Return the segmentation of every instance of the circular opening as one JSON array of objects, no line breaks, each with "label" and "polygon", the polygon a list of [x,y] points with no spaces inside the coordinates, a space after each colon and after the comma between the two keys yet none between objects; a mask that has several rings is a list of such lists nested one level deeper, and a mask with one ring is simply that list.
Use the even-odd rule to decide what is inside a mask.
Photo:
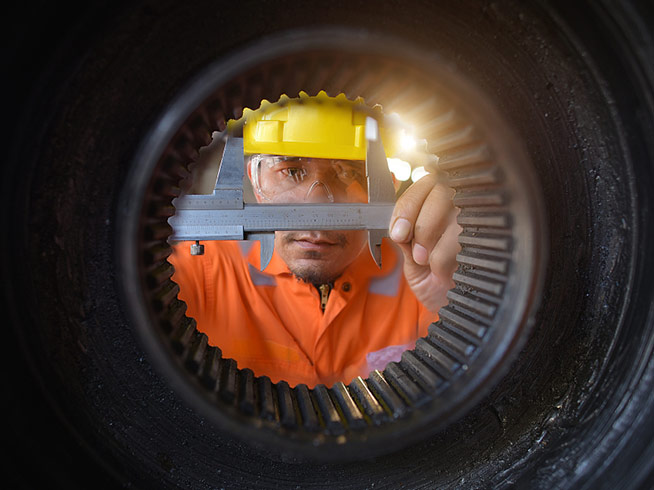
[{"label": "circular opening", "polygon": [[[491,390],[523,344],[538,302],[545,256],[542,200],[525,150],[496,108],[476,89],[439,59],[402,42],[347,31],[317,31],[309,33],[290,33],[250,47],[211,66],[168,107],[143,144],[134,162],[121,239],[124,289],[133,318],[152,357],[180,392],[217,424],[257,446],[274,447],[291,456],[326,460],[363,458],[389,452],[433,434],[463,414]],[[418,340],[415,349],[405,352],[401,361],[346,384],[290,387],[284,380],[275,384],[228,359],[196,329],[195,321],[185,315],[186,305],[178,299],[179,286],[171,280],[173,269],[166,259],[172,251],[167,241],[172,231],[166,220],[176,212],[171,201],[181,193],[180,182],[189,176],[189,165],[196,159],[200,148],[210,144],[213,131],[224,131],[228,119],[238,119],[245,107],[258,107],[261,100],[277,100],[283,93],[294,98],[301,90],[313,96],[322,89],[332,96],[343,93],[351,100],[359,96],[413,122],[417,137],[427,140],[427,151],[438,158],[438,169],[446,173],[456,193],[453,204],[462,210],[457,219],[463,230],[459,238],[458,268],[453,277],[456,286],[448,294],[449,304],[439,311],[440,320],[430,326],[428,335]]]}]

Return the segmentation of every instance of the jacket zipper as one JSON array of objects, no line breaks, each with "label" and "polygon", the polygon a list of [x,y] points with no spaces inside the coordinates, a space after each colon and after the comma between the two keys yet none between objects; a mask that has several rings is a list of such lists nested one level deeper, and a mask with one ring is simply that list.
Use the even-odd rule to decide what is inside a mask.
[{"label": "jacket zipper", "polygon": [[317,287],[319,288],[320,294],[321,309],[323,313],[324,313],[331,288],[332,287],[328,284],[323,284]]}]

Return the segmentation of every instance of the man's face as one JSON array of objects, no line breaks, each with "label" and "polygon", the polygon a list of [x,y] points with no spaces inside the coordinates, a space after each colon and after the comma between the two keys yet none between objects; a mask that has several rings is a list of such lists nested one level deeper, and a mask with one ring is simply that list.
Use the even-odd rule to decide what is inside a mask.
[{"label": "man's face", "polygon": [[[365,163],[360,161],[339,161],[309,158],[263,157],[249,161],[248,174],[259,202],[292,203],[367,202],[367,196],[365,174]],[[286,263],[293,274],[307,282],[318,284],[330,282],[340,276],[362,251],[366,243],[366,230],[335,230],[333,231],[299,231],[275,232],[275,249]]]}]

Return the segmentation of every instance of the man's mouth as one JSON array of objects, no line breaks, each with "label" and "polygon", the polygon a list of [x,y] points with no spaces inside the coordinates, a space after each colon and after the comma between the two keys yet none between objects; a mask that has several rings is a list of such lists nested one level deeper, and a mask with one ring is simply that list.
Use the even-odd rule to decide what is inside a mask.
[{"label": "man's mouth", "polygon": [[338,233],[317,233],[295,232],[290,232],[283,238],[286,243],[298,245],[304,249],[311,250],[316,250],[327,249],[336,246],[344,247],[347,243],[347,239],[345,235]]},{"label": "man's mouth", "polygon": [[315,245],[334,245],[338,243],[338,242],[331,240],[321,238],[305,237],[299,237],[301,238],[297,238],[294,240],[298,242],[309,243]]},{"label": "man's mouth", "polygon": [[337,242],[322,238],[308,237],[301,237],[294,240],[294,244],[298,246],[304,250],[311,251],[324,251],[333,247],[337,245]]}]

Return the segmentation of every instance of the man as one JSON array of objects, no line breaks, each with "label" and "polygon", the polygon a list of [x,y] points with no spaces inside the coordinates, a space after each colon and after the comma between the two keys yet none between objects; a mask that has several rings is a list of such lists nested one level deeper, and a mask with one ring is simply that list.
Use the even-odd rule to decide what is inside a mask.
[{"label": "man", "polygon": [[[177,244],[170,259],[176,270],[173,278],[180,286],[179,297],[188,304],[187,314],[197,320],[198,329],[208,335],[211,344],[220,347],[225,357],[235,358],[240,368],[251,368],[257,376],[268,375],[274,383],[285,379],[292,387],[302,382],[312,387],[320,383],[330,385],[337,381],[349,382],[357,376],[365,376],[373,369],[381,369],[426,334],[428,325],[435,320],[450,285],[458,244],[451,189],[437,183],[431,174],[412,185],[397,201],[390,225],[390,236],[394,243],[382,243],[383,266],[379,270],[368,250],[365,230],[302,231],[276,232],[274,257],[264,271],[260,271],[258,249],[231,242],[208,241],[203,256],[190,256],[188,244]],[[245,111],[243,133],[248,175],[258,202],[283,203],[367,202],[365,121],[370,112],[361,101],[351,102],[343,95],[333,98],[322,92],[313,98],[302,93],[298,99],[283,98],[275,104],[264,102],[258,111]],[[382,139],[387,154],[392,153],[393,136],[382,128]]]}]

